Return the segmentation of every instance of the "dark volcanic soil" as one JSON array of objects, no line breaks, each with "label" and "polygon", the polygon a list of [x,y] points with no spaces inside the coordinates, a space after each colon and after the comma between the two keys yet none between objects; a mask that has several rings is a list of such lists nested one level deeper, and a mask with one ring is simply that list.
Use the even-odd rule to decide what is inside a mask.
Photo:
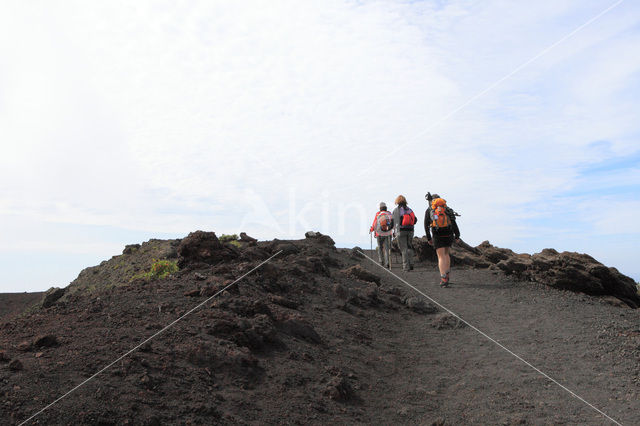
[{"label": "dark volcanic soil", "polygon": [[43,295],[43,292],[33,292],[31,293],[0,293],[0,323],[9,319],[13,316],[23,312],[40,301]]},{"label": "dark volcanic soil", "polygon": [[[81,280],[74,284],[75,291],[51,306],[0,324],[0,418],[10,425],[21,422],[274,253],[284,250],[279,256],[34,419],[30,424],[435,424],[609,424],[604,417],[472,329],[459,322],[368,260],[354,257],[349,250],[336,250],[328,239],[310,238],[301,241],[246,244],[240,249],[214,246],[197,260],[181,259],[182,270],[167,279],[147,282],[109,275],[111,282],[83,288]],[[411,273],[394,272],[624,425],[640,423],[640,311],[610,304],[609,300],[552,289],[538,284],[517,282],[495,271],[453,268],[451,288],[439,288],[434,264],[422,263]],[[114,258],[101,268],[135,259],[135,253]],[[102,277],[103,271],[96,269],[83,274]]]}]

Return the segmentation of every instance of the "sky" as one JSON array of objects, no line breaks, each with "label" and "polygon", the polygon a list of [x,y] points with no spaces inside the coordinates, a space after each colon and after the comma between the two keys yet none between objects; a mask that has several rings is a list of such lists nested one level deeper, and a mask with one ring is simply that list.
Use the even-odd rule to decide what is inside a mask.
[{"label": "sky", "polygon": [[442,1],[157,1],[130,2],[8,1],[0,6],[0,292],[40,291],[68,285],[81,270],[121,253],[125,245],[157,238],[181,238],[196,230],[215,231],[218,235],[245,232],[259,239],[304,238],[304,231],[313,230],[331,235],[339,247],[370,246],[369,226],[381,200],[392,206],[396,195],[403,194],[421,219],[426,208],[425,192],[440,193],[458,213],[462,239],[474,246],[488,239],[494,245],[533,254],[545,248],[586,253],[640,281],[640,143],[640,4],[630,0]]}]

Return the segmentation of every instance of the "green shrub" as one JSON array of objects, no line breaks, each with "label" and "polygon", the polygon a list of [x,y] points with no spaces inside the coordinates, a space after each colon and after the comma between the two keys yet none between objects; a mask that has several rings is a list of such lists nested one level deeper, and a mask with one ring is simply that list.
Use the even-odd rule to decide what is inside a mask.
[{"label": "green shrub", "polygon": [[224,234],[219,237],[219,241],[223,243],[223,244],[227,243],[232,245],[238,248],[239,248],[243,247],[239,240],[239,237],[235,234],[228,235]]},{"label": "green shrub", "polygon": [[166,278],[169,275],[178,271],[179,269],[175,261],[163,260],[155,260],[149,272],[141,273],[134,275],[131,279],[131,281],[140,278],[147,280],[160,279]]},{"label": "green shrub", "polygon": [[175,261],[163,260],[158,260],[153,264],[150,272],[154,277],[162,279],[169,275],[178,271],[179,269]]},{"label": "green shrub", "polygon": [[237,235],[235,234],[229,235],[223,234],[218,238],[220,242],[225,243],[236,241],[239,239]]}]

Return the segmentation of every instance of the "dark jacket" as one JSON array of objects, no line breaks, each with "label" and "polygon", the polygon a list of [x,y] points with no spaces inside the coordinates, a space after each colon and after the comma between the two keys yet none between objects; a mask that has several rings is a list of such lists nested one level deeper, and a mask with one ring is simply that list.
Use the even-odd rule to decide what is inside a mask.
[{"label": "dark jacket", "polygon": [[455,239],[460,238],[460,232],[456,220],[455,215],[451,213],[447,209],[447,213],[450,219],[451,224],[452,225],[444,228],[431,228],[431,220],[430,216],[431,208],[428,208],[425,213],[424,224],[425,232],[426,236],[429,241],[432,239],[431,230],[432,230],[434,235],[441,236],[449,236],[453,233]]}]

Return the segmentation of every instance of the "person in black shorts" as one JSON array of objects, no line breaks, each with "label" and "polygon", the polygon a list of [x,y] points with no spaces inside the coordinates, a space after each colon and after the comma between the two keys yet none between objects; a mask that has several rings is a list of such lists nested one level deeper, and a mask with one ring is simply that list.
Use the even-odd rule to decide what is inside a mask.
[{"label": "person in black shorts", "polygon": [[431,204],[425,214],[424,224],[426,236],[429,244],[433,246],[436,251],[438,259],[438,265],[441,279],[439,284],[445,288],[449,283],[450,269],[450,248],[454,241],[459,243],[460,233],[455,217],[452,210],[446,207],[446,203],[438,194],[433,194],[433,203],[438,203],[438,200],[442,200],[446,216],[443,227],[438,225],[437,215],[432,214],[436,211]]}]

